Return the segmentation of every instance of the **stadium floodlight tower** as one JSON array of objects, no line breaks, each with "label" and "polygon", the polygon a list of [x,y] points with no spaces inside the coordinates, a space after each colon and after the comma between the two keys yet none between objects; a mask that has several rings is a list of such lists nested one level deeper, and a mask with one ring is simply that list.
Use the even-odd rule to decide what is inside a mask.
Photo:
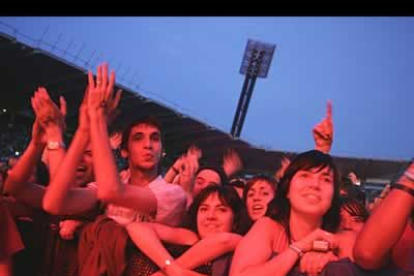
[{"label": "stadium floodlight tower", "polygon": [[255,84],[257,77],[262,78],[266,78],[268,73],[273,56],[276,46],[275,44],[271,44],[249,39],[247,43],[240,70],[240,74],[245,75],[245,80],[242,89],[232,126],[231,133],[232,136],[238,138],[241,132]]}]

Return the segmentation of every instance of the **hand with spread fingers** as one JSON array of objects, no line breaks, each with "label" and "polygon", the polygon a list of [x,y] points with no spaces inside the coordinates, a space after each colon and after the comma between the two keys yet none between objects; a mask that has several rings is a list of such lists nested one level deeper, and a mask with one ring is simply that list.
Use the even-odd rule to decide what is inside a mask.
[{"label": "hand with spread fingers", "polygon": [[111,148],[115,150],[115,149],[119,149],[120,146],[122,141],[122,133],[118,132],[114,132],[116,133],[111,134],[110,139]]},{"label": "hand with spread fingers", "polygon": [[197,172],[199,168],[199,164],[197,156],[193,155],[187,155],[182,159],[182,163],[180,173],[180,184],[184,189],[185,190],[191,193],[193,189]]},{"label": "hand with spread fingers", "polygon": [[287,168],[290,164],[291,163],[289,159],[285,156],[283,156],[281,162],[280,168],[274,173],[274,178],[278,181],[280,181],[284,174]]},{"label": "hand with spread fingers", "polygon": [[92,72],[88,71],[88,98],[87,102],[88,110],[88,114],[90,119],[95,118],[98,116],[103,116],[108,124],[116,113],[116,109],[120,100],[121,96],[122,90],[118,90],[114,97],[113,90],[115,82],[115,74],[112,70],[108,79],[108,66],[105,62],[104,64],[98,66],[96,80],[96,82],[93,77]]},{"label": "hand with spread fingers", "polygon": [[228,149],[230,150],[227,150],[223,157],[223,168],[228,178],[238,172],[243,169],[243,163],[240,156],[237,152],[237,151],[233,149]]},{"label": "hand with spread fingers", "polygon": [[319,150],[325,153],[329,153],[331,149],[333,141],[333,133],[332,110],[332,102],[328,100],[327,105],[327,110],[326,117],[319,123],[313,128],[313,135],[315,143],[315,149]]}]

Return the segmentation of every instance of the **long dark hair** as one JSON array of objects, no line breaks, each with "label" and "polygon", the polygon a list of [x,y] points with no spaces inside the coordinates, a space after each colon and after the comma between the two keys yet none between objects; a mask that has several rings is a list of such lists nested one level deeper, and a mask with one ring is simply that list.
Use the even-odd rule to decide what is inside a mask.
[{"label": "long dark hair", "polygon": [[339,190],[340,184],[338,171],[331,156],[316,150],[311,150],[298,155],[287,168],[285,173],[280,182],[275,198],[269,203],[266,215],[267,216],[278,222],[284,227],[289,239],[291,239],[291,233],[289,225],[291,204],[287,196],[290,189],[290,183],[296,173],[301,170],[309,170],[315,168],[321,170],[327,167],[333,172],[334,191],[330,208],[324,215],[322,219],[322,229],[332,232],[337,231],[340,223],[340,203]]},{"label": "long dark hair", "polygon": [[203,189],[195,198],[193,202],[190,206],[185,219],[184,226],[185,227],[197,233],[198,233],[197,220],[197,216],[200,205],[212,194],[217,194],[221,202],[232,210],[233,214],[233,219],[232,232],[239,234],[244,234],[247,230],[243,224],[244,220],[245,222],[246,213],[244,205],[242,201],[233,187],[226,185],[210,185]]}]

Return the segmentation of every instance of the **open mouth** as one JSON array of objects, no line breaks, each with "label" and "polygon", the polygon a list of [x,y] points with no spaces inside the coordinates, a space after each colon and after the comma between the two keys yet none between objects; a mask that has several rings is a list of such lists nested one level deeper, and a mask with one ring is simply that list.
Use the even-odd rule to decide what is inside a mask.
[{"label": "open mouth", "polygon": [[252,210],[255,212],[263,211],[265,209],[263,205],[253,205]]},{"label": "open mouth", "polygon": [[321,200],[320,196],[312,193],[306,193],[308,194],[304,194],[304,197],[312,201],[319,201]]},{"label": "open mouth", "polygon": [[79,166],[78,168],[77,166],[76,173],[79,174],[83,174],[87,171],[87,167],[83,166]]}]

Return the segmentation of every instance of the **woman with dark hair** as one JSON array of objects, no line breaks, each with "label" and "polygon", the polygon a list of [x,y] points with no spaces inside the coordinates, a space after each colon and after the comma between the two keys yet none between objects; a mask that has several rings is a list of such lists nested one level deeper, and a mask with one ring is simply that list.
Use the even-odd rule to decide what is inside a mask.
[{"label": "woman with dark hair", "polygon": [[[352,235],[344,234],[336,235],[340,220],[339,183],[337,170],[332,158],[328,155],[316,150],[312,150],[298,155],[287,168],[279,186],[275,198],[269,203],[266,216],[258,220],[236,249],[232,264],[230,275],[235,276],[259,275],[264,276],[287,275],[300,260],[301,272],[306,272],[310,275],[317,275],[328,262],[344,256],[342,252],[349,252],[348,246],[353,247]],[[334,256],[336,252],[340,256]]]},{"label": "woman with dark hair", "polygon": [[369,216],[369,212],[365,206],[358,200],[354,198],[342,197],[341,200],[341,207],[340,211],[341,219],[340,229],[344,231],[354,231],[357,235],[362,228],[364,224],[367,220]]},{"label": "woman with dark hair", "polygon": [[243,193],[243,200],[246,206],[248,216],[252,222],[254,222],[265,215],[269,202],[275,197],[277,186],[276,180],[272,178],[265,175],[257,175],[248,180],[244,188]]},{"label": "woman with dark hair", "polygon": [[[135,244],[147,257],[151,259],[154,263],[143,265],[137,268],[138,275],[151,275],[159,270],[159,275],[189,275],[201,275],[191,270],[203,265],[202,273],[210,275],[226,275],[228,267],[222,266],[219,272],[213,269],[218,267],[210,263],[223,255],[233,251],[239,242],[244,231],[241,223],[245,214],[243,203],[233,188],[228,186],[211,185],[207,187],[199,193],[190,207],[184,228],[177,228],[155,223],[132,223],[127,226],[128,233]],[[172,255],[181,255],[168,252],[162,242],[187,246],[187,251],[174,260]],[[208,263],[207,267],[203,264]]]}]

